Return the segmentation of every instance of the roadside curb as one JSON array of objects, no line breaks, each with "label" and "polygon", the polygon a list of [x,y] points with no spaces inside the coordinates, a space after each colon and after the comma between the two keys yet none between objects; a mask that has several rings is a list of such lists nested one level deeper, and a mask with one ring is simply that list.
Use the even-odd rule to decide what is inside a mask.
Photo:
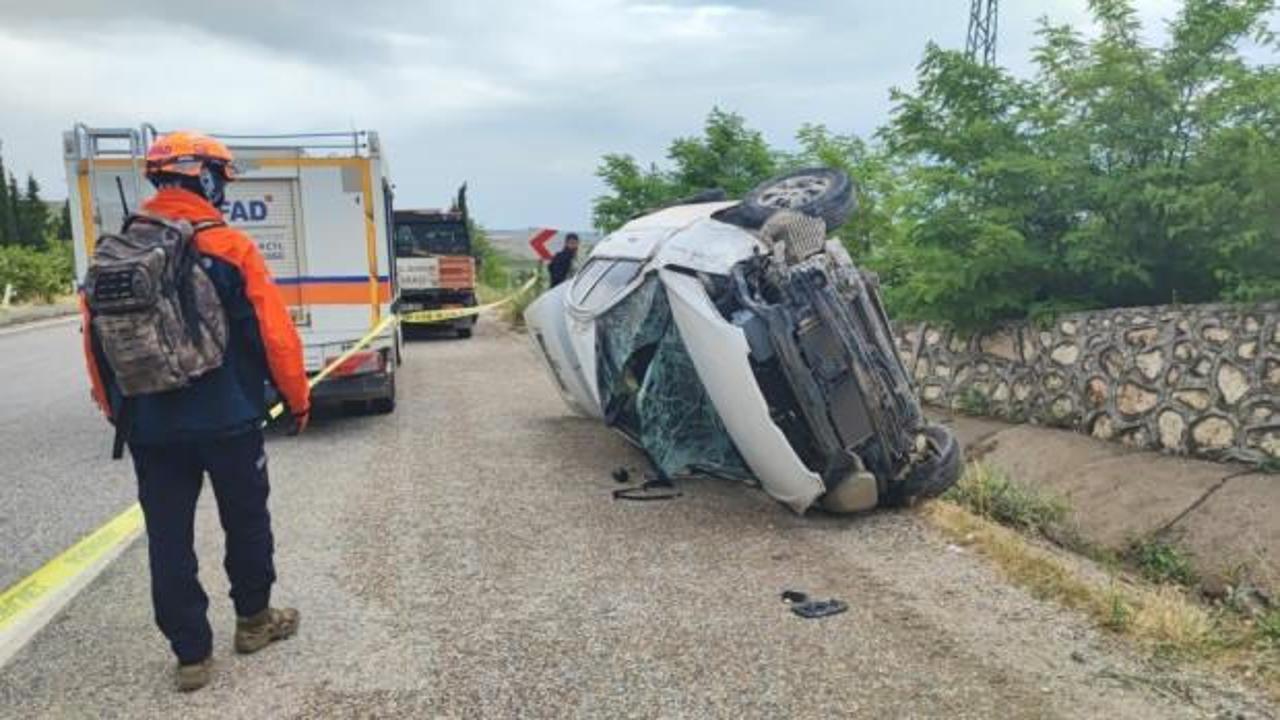
[{"label": "roadside curb", "polygon": [[79,313],[79,305],[62,303],[61,304],[26,306],[15,308],[8,308],[0,309],[0,334],[5,334],[34,326],[43,327],[59,320],[64,320]]},{"label": "roadside curb", "polygon": [[78,313],[68,313],[68,314],[45,319],[36,320],[0,325],[0,337],[15,335],[46,328],[72,324],[78,321]]},{"label": "roadside curb", "polygon": [[1046,491],[1063,499],[1069,507],[1070,520],[1085,542],[1116,551],[1124,551],[1135,540],[1157,539],[1171,543],[1187,553],[1205,589],[1218,588],[1246,579],[1270,597],[1280,596],[1280,476],[1265,474],[1249,466],[1185,458],[1129,448],[1067,431],[1030,425],[1013,425],[986,418],[955,415],[931,409],[930,414],[953,428],[965,448],[968,459],[990,465],[1016,483]]}]

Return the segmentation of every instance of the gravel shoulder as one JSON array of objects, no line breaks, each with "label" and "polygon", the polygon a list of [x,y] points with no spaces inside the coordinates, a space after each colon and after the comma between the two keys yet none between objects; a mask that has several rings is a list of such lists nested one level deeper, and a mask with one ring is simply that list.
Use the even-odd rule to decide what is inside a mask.
[{"label": "gravel shoulder", "polygon": [[[1224,681],[1157,667],[1091,627],[1082,617],[1040,602],[1001,581],[985,562],[948,544],[911,513],[878,513],[856,518],[796,517],[758,491],[711,478],[680,481],[683,497],[669,502],[631,503],[611,500],[613,468],[644,468],[640,453],[596,423],[569,417],[524,339],[484,319],[472,341],[424,341],[408,345],[400,406],[392,416],[320,419],[301,439],[275,438],[270,444],[280,601],[303,609],[300,635],[253,657],[235,657],[229,649],[233,618],[220,565],[221,537],[209,492],[204,494],[198,526],[202,571],[211,599],[218,666],[214,685],[189,697],[170,691],[168,650],[151,623],[143,540],[134,545],[0,673],[0,706],[25,717],[510,717],[1118,717],[1135,718],[1272,717],[1272,708]],[[849,602],[849,612],[814,622],[793,617],[777,597],[787,587]]]}]

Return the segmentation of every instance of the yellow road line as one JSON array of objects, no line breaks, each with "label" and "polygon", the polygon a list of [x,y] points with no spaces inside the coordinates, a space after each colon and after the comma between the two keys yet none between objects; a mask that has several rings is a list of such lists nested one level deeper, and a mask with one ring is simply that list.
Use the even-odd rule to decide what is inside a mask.
[{"label": "yellow road line", "polygon": [[[139,535],[145,525],[141,509],[136,503],[79,541],[37,570],[0,594],[0,666],[5,662],[59,610],[131,541]],[[324,380],[335,368],[397,321],[432,322],[475,314],[487,309],[505,304],[532,287],[533,278],[514,293],[499,301],[472,308],[412,313],[404,317],[392,315],[382,320],[364,337],[309,382],[313,386]],[[283,413],[283,404],[278,404],[269,411],[272,419]]]},{"label": "yellow road line", "polygon": [[140,534],[144,524],[140,507],[136,503],[76,543],[27,577],[0,594],[0,665],[8,659],[63,606],[130,542]]}]

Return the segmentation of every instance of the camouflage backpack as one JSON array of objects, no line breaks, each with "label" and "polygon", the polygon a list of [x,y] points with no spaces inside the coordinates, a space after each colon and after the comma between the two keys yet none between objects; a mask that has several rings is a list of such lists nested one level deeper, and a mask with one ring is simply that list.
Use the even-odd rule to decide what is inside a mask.
[{"label": "camouflage backpack", "polygon": [[226,315],[217,291],[201,263],[193,238],[199,231],[224,224],[215,220],[193,226],[185,220],[172,221],[144,215],[131,215],[119,234],[104,234],[98,241],[83,285],[96,339],[125,398],[179,389],[222,365],[228,334]]}]

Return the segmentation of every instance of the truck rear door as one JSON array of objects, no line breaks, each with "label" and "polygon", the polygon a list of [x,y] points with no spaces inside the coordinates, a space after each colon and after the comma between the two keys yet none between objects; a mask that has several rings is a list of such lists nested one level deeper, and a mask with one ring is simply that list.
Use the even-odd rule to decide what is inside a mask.
[{"label": "truck rear door", "polygon": [[301,282],[306,272],[304,238],[301,225],[300,197],[297,177],[273,178],[248,177],[227,185],[226,199],[221,209],[228,224],[245,232],[255,241],[297,325],[308,325],[309,313],[303,302]]}]

